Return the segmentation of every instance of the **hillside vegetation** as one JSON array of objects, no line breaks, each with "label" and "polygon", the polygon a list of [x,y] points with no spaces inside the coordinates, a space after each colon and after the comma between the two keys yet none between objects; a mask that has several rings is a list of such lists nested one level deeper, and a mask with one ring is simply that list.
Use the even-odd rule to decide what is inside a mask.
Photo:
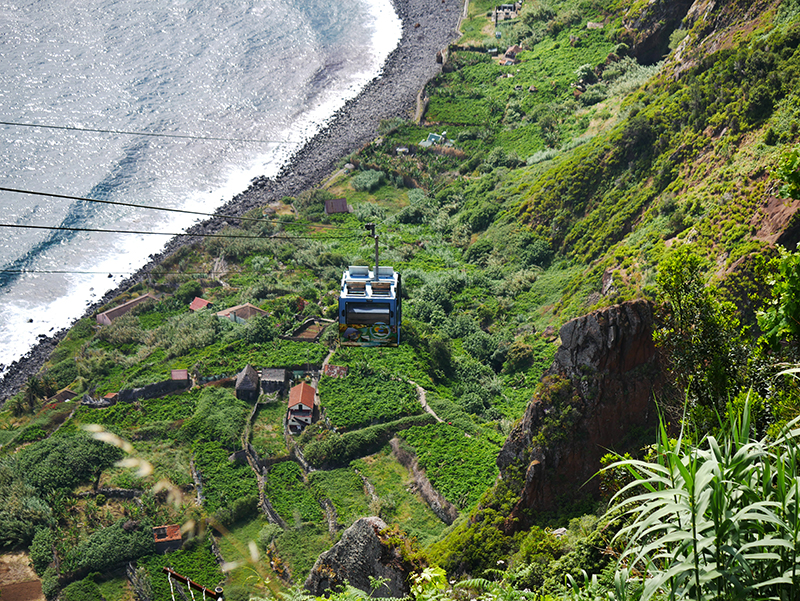
[{"label": "hillside vegetation", "polygon": [[[796,211],[800,204],[800,1],[526,0],[517,18],[493,24],[494,2],[471,0],[462,38],[448,50],[441,74],[426,86],[424,119],[383,121],[378,139],[342,161],[342,169],[317,188],[252,211],[217,237],[181,249],[105,309],[149,291],[157,297],[101,328],[91,316],[76,323],[41,370],[0,412],[0,548],[27,551],[48,599],[169,601],[172,596],[163,565],[212,589],[224,585],[227,599],[303,598],[301,586],[316,558],[361,516],[380,515],[420,568],[409,583],[417,601],[466,598],[741,599],[796,598],[800,523],[797,439],[800,264]],[[635,297],[653,301],[658,322],[654,336],[667,382],[660,404],[662,429],[632,434],[627,455],[606,456],[598,499],[577,491],[557,512],[537,514],[525,530],[509,525],[527,465],[498,476],[497,454],[531,402],[558,399],[563,383],[544,376],[558,348],[558,328],[570,319]],[[399,348],[340,348],[335,324],[314,343],[289,339],[306,320],[336,320],[339,283],[345,267],[374,263],[374,244],[364,225],[377,223],[381,262],[403,274],[404,314]],[[288,369],[294,381],[317,384],[322,418],[296,436],[284,433],[285,398],[236,399],[235,378],[246,367]],[[173,369],[187,369],[195,382],[191,389],[104,406],[77,402],[167,381]],[[420,494],[421,484],[390,449],[394,438],[460,516],[449,526]],[[184,547],[167,555],[156,554],[152,527],[179,523]],[[267,312],[241,324],[217,317],[213,312],[248,302]],[[354,211],[326,216],[324,201],[344,197]],[[538,435],[556,435],[570,418],[567,406]],[[348,370],[342,378],[318,374],[325,357]],[[69,403],[45,400],[66,387],[79,396]],[[213,302],[213,309],[189,310],[196,295]],[[436,145],[420,145],[430,133],[446,135]],[[364,597],[346,588],[340,599]]]}]

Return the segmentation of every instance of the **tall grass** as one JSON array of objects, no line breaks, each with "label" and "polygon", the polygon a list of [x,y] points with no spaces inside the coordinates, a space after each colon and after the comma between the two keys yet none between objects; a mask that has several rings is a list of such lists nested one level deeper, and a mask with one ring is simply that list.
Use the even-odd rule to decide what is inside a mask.
[{"label": "tall grass", "polygon": [[748,400],[741,415],[729,417],[719,438],[709,435],[695,448],[686,448],[681,435],[677,440],[670,439],[662,421],[654,461],[622,460],[612,467],[625,467],[636,478],[617,494],[618,507],[630,521],[616,536],[629,544],[620,561],[633,573],[639,573],[643,582],[641,601],[657,596],[672,599],[751,599],[758,598],[795,599],[800,585],[798,570],[798,542],[800,538],[800,480],[798,473],[800,418],[787,425],[777,438],[751,439],[750,408]]}]

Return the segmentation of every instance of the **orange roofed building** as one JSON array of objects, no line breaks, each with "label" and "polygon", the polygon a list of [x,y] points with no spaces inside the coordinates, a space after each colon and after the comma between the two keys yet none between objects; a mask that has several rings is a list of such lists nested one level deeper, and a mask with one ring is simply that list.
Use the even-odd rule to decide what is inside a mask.
[{"label": "orange roofed building", "polygon": [[162,526],[154,527],[153,531],[156,553],[165,553],[169,551],[181,549],[182,543],[182,538],[179,524],[171,524]]},{"label": "orange roofed building", "polygon": [[200,297],[195,297],[193,301],[189,304],[189,309],[194,312],[210,306],[213,304],[211,302]]},{"label": "orange roofed building", "polygon": [[287,423],[290,430],[294,433],[300,432],[305,426],[310,425],[314,419],[316,389],[312,386],[304,382],[290,388],[287,417]]}]

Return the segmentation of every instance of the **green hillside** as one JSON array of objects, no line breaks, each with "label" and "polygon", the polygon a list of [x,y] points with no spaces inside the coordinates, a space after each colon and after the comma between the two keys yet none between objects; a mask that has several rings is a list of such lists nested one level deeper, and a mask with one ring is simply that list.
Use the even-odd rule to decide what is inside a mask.
[{"label": "green hillside", "polygon": [[[417,601],[476,598],[793,599],[800,587],[797,571],[800,485],[795,419],[800,413],[796,376],[800,341],[800,229],[800,1],[526,0],[517,18],[493,23],[494,2],[471,0],[462,38],[447,51],[442,72],[426,86],[424,119],[387,119],[373,143],[341,161],[341,170],[314,189],[252,211],[218,237],[178,250],[147,278],[101,310],[148,292],[158,297],[100,328],[92,315],[77,322],[38,374],[0,409],[0,551],[26,551],[48,598],[170,601],[165,565],[211,588],[224,585],[228,600],[296,597],[315,559],[361,516],[378,515],[413,549]],[[601,499],[576,491],[559,511],[537,514],[523,530],[511,525],[527,465],[514,466],[516,478],[498,476],[497,455],[533,399],[559,399],[559,381],[542,378],[556,354],[560,325],[594,310],[642,297],[655,303],[655,341],[666,375],[661,431],[630,434],[630,454],[601,474]],[[337,318],[339,282],[347,265],[373,265],[375,248],[366,223],[377,223],[381,263],[403,274],[402,343],[397,349],[340,347],[335,323],[314,342],[297,339],[298,330],[308,319],[324,326]],[[295,436],[283,432],[287,397],[236,398],[236,377],[245,367],[286,369],[295,383],[312,381],[319,391],[321,418]],[[173,370],[189,370],[194,387],[100,407],[77,403],[84,394],[97,399],[169,380]],[[415,458],[433,488],[459,515],[451,525],[427,501],[393,444]],[[152,527],[180,524],[186,543],[171,555],[156,555]],[[238,324],[213,312],[249,302],[266,313]],[[569,400],[547,430],[554,436],[570,423]],[[324,202],[345,197],[353,212],[326,215]],[[325,358],[347,369],[343,378],[318,373]],[[188,305],[198,295],[214,307],[191,312]],[[50,398],[66,387],[78,396],[67,403]],[[138,593],[125,584],[124,567],[129,561]],[[432,145],[421,144],[431,133],[445,136]]]}]

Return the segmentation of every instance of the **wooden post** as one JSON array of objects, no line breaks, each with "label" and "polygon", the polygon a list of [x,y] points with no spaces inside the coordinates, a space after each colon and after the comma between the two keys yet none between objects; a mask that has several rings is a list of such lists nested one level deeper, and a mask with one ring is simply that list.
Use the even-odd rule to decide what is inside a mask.
[{"label": "wooden post", "polygon": [[179,574],[170,568],[163,566],[162,571],[177,580],[203,593],[205,597],[210,597],[218,601],[223,599],[223,590],[220,586],[213,590],[196,583],[188,578]]}]

